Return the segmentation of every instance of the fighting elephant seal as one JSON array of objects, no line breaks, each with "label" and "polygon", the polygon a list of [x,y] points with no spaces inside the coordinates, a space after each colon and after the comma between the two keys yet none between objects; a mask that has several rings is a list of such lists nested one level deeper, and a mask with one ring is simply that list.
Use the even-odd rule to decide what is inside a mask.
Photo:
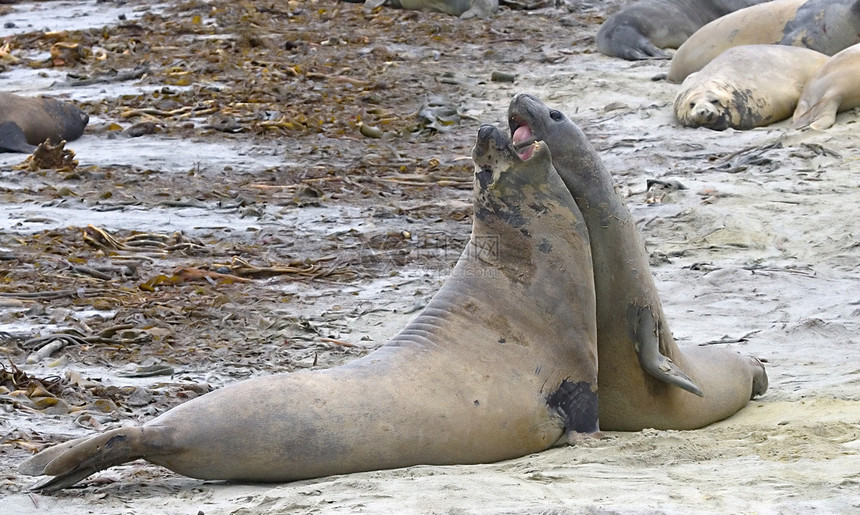
[{"label": "fighting elephant seal", "polygon": [[672,82],[680,83],[690,74],[699,70],[729,47],[753,44],[776,44],[805,47],[831,56],[860,41],[860,0],[776,0],[736,11],[707,24],[690,37],[674,54],[667,79]]},{"label": "fighting elephant seal", "polygon": [[837,113],[860,106],[860,44],[856,44],[838,53],[828,60],[813,76],[805,86],[793,116],[792,129],[804,128],[808,126],[816,130],[827,129],[835,123]]},{"label": "fighting elephant seal", "polygon": [[499,0],[365,0],[342,0],[351,3],[363,3],[368,7],[372,8],[384,5],[392,7],[413,10],[423,10],[439,12],[465,18],[477,17],[482,18],[488,18],[497,12],[499,7]]},{"label": "fighting elephant seal", "polygon": [[826,55],[806,48],[780,45],[745,45],[728,49],[708,64],[701,70],[690,75],[684,80],[674,102],[674,115],[682,125],[690,127],[705,127],[716,130],[724,130],[730,127],[743,130],[768,125],[792,116],[805,84],[828,59]]},{"label": "fighting elephant seal", "polygon": [[472,156],[476,164],[473,226],[470,241],[448,280],[416,319],[384,346],[361,359],[333,369],[290,373],[247,380],[188,401],[139,427],[127,427],[61,444],[36,454],[18,467],[23,474],[56,476],[33,488],[49,491],[66,487],[99,470],[139,457],[194,478],[276,482],[419,464],[448,464],[490,462],[526,455],[566,441],[570,434],[597,431],[597,358],[594,285],[587,230],[582,215],[554,167],[546,144],[536,144],[529,159],[520,160],[506,136],[490,125],[481,127]]},{"label": "fighting elephant seal", "polygon": [[54,144],[64,140],[69,141],[80,138],[89,120],[86,114],[71,104],[53,99],[41,97],[26,97],[13,94],[0,92],[0,152],[16,152],[31,153],[37,145],[47,140]]},{"label": "fighting elephant seal", "polygon": [[639,430],[644,428],[677,429],[697,428],[730,416],[767,389],[767,376],[761,363],[756,359],[714,347],[678,347],[670,332],[649,267],[647,254],[633,218],[620,195],[615,191],[611,176],[580,129],[559,111],[548,107],[533,96],[516,95],[509,108],[508,117],[514,144],[519,148],[541,140],[549,146],[555,167],[579,206],[585,219],[591,244],[597,303],[599,413],[601,430]]},{"label": "fighting elephant seal", "polygon": [[603,54],[630,60],[636,60],[657,58],[667,59],[671,56],[661,49],[668,48],[676,49],[695,32],[704,25],[731,12],[769,0],[641,0],[608,18],[601,26],[596,37],[597,48]]}]

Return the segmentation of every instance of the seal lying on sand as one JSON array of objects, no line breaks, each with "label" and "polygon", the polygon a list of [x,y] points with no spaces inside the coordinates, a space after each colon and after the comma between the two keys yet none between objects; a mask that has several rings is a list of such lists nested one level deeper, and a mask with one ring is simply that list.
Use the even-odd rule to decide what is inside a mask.
[{"label": "seal lying on sand", "polygon": [[498,0],[365,0],[342,0],[351,3],[363,3],[367,6],[372,8],[384,5],[392,7],[413,10],[425,10],[439,12],[465,18],[477,17],[482,18],[488,18],[497,12],[499,7]]},{"label": "seal lying on sand", "polygon": [[856,44],[838,53],[828,60],[813,76],[805,86],[793,116],[792,128],[796,129],[808,127],[819,130],[831,127],[835,122],[837,113],[860,106],[860,44]]},{"label": "seal lying on sand", "polygon": [[31,153],[37,145],[47,140],[54,144],[64,140],[69,141],[80,138],[89,120],[88,116],[72,104],[49,98],[37,97],[25,97],[9,93],[0,93],[0,152],[16,152]]},{"label": "seal lying on sand", "polygon": [[527,153],[532,141],[542,141],[549,146],[555,167],[579,206],[585,219],[591,244],[597,302],[599,412],[601,430],[678,429],[697,428],[730,416],[767,389],[767,376],[760,361],[727,350],[709,347],[678,348],[670,332],[648,264],[648,256],[633,219],[620,195],[615,191],[611,176],[582,132],[559,111],[548,107],[535,97],[520,94],[513,99],[508,114],[514,144]]},{"label": "seal lying on sand", "polygon": [[794,111],[806,83],[828,59],[826,55],[806,48],[780,45],[744,45],[726,50],[701,70],[690,75],[684,80],[674,102],[674,115],[685,127],[705,127],[716,130],[724,130],[730,127],[743,130],[767,125],[790,117]]},{"label": "seal lying on sand", "polygon": [[860,0],[776,0],[736,11],[707,24],[690,37],[674,54],[668,76],[668,81],[680,83],[690,74],[699,70],[725,50],[735,46],[755,44],[777,44],[805,47],[829,55],[833,55],[850,46],[860,42]]},{"label": "seal lying on sand", "polygon": [[448,280],[416,319],[384,346],[361,359],[333,369],[298,372],[251,379],[193,399],[138,427],[127,427],[57,445],[30,458],[18,467],[23,474],[57,476],[33,487],[47,492],[66,487],[102,469],[140,457],[194,478],[276,482],[419,464],[449,464],[490,462],[526,455],[568,440],[569,432],[586,433],[597,431],[597,359],[594,288],[588,235],[583,217],[554,167],[546,144],[536,143],[525,160],[519,158],[507,138],[492,126],[482,126],[472,155],[476,165],[474,214],[471,239]]},{"label": "seal lying on sand", "polygon": [[642,0],[607,18],[601,26],[596,37],[597,48],[602,54],[633,60],[657,58],[666,59],[670,57],[662,48],[677,48],[702,26],[728,13],[769,0]]}]

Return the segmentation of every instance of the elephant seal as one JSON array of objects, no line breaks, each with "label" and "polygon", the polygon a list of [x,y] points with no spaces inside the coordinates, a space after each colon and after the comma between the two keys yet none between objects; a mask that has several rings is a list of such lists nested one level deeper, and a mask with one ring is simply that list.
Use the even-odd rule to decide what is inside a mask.
[{"label": "elephant seal", "polygon": [[670,82],[680,83],[690,74],[699,70],[729,47],[753,44],[777,44],[805,47],[831,56],[860,41],[860,0],[776,0],[736,11],[707,24],[690,37],[674,54],[667,78]]},{"label": "elephant seal", "polygon": [[767,389],[767,376],[760,361],[723,349],[708,347],[678,347],[670,332],[649,267],[647,254],[633,218],[620,195],[614,190],[613,179],[580,129],[563,114],[529,95],[520,94],[513,99],[507,112],[514,145],[519,149],[536,141],[546,142],[553,156],[553,164],[572,194],[585,219],[591,244],[597,303],[599,413],[601,430],[682,429],[697,428],[730,416]]},{"label": "elephant seal", "polygon": [[391,341],[365,357],[333,369],[298,372],[250,379],[185,402],[140,427],[126,427],[60,444],[30,458],[18,467],[22,474],[56,476],[32,487],[45,492],[64,488],[101,469],[141,457],[189,477],[275,483],[352,472],[427,464],[466,464],[504,460],[544,450],[576,434],[598,430],[595,298],[588,234],[582,215],[555,169],[546,144],[536,143],[528,159],[520,159],[506,136],[493,126],[482,126],[473,153],[476,171],[472,236],[451,275],[424,310]]},{"label": "elephant seal", "polygon": [[89,120],[88,115],[70,103],[42,97],[26,97],[13,94],[0,92],[0,152],[14,152],[31,153],[37,145],[49,139],[53,145],[63,140],[69,141],[80,138]]},{"label": "elephant seal", "polygon": [[[716,130],[724,130],[730,127],[743,130],[764,126],[789,118],[794,111],[805,84],[828,59],[826,55],[806,48],[780,45],[745,45],[728,49],[706,65],[703,69],[688,76],[683,82],[674,102],[674,115],[686,127],[704,127]],[[779,67],[770,65],[779,62]]]},{"label": "elephant seal", "polygon": [[488,18],[497,12],[499,8],[499,0],[365,0],[342,0],[351,3],[363,3],[368,7],[373,8],[385,5],[392,7],[413,10],[422,10],[433,11],[458,16],[465,19],[475,17]]},{"label": "elephant seal", "polygon": [[793,116],[792,129],[808,127],[818,130],[827,129],[835,123],[837,113],[860,106],[860,44],[856,44],[838,53],[828,60],[813,76],[805,86]]},{"label": "elephant seal", "polygon": [[677,48],[702,26],[728,13],[769,0],[641,0],[608,18],[601,26],[596,37],[597,48],[603,54],[630,60],[657,59],[667,59],[671,57],[662,48]]}]

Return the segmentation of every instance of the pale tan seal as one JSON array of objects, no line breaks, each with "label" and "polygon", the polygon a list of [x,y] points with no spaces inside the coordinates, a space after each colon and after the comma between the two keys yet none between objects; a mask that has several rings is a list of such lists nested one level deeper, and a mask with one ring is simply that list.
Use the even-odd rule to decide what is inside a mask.
[{"label": "pale tan seal", "polygon": [[655,59],[667,59],[671,56],[662,49],[669,48],[676,49],[696,31],[704,25],[731,12],[769,0],[640,0],[621,11],[609,17],[601,26],[596,36],[596,44],[599,51],[605,55],[614,56],[629,60]]},{"label": "pale tan seal", "polygon": [[699,70],[725,50],[735,46],[754,44],[777,44],[805,47],[831,56],[860,41],[860,0],[775,0],[735,11],[705,25],[684,42],[674,55],[667,79],[672,82],[680,83],[690,74]]},{"label": "pale tan seal", "polygon": [[19,465],[22,474],[55,476],[33,488],[49,491],[66,487],[99,470],[140,457],[194,478],[276,482],[419,464],[464,464],[502,460],[540,451],[566,440],[571,434],[597,431],[597,361],[594,288],[588,234],[580,212],[554,167],[546,144],[537,144],[528,159],[520,160],[507,138],[492,126],[481,127],[473,154],[476,167],[474,213],[471,239],[448,280],[415,320],[383,347],[359,360],[331,369],[284,374],[247,380],[191,400],[138,427],[127,427],[72,441],[45,450]]},{"label": "pale tan seal", "polygon": [[0,152],[32,152],[37,145],[46,141],[56,144],[63,140],[71,141],[81,136],[89,120],[88,115],[70,103],[43,97],[29,97],[0,92]]},{"label": "pale tan seal", "polygon": [[597,300],[600,427],[604,430],[639,430],[644,428],[677,429],[697,428],[730,416],[767,389],[767,377],[760,361],[728,350],[710,347],[678,347],[672,336],[649,268],[648,257],[634,220],[621,197],[615,190],[611,176],[582,132],[563,114],[529,95],[516,95],[509,108],[508,115],[514,143],[519,147],[537,140],[548,144],[553,156],[553,163],[582,211],[591,242]]},{"label": "pale tan seal", "polygon": [[860,43],[838,53],[828,60],[813,76],[805,86],[793,116],[792,129],[804,128],[808,126],[816,130],[827,129],[835,123],[837,113],[860,106]]},{"label": "pale tan seal", "polygon": [[745,45],[728,49],[700,70],[688,76],[682,84],[674,102],[674,115],[681,124],[688,127],[704,127],[716,130],[731,128],[744,130],[764,126],[789,118],[794,111],[805,84],[828,59],[826,55],[806,48],[780,45]]}]

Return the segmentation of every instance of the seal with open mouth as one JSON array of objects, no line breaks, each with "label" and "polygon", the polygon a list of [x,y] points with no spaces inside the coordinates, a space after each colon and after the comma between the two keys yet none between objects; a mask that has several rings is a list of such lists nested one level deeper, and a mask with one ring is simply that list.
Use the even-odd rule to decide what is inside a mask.
[{"label": "seal with open mouth", "polygon": [[530,153],[534,141],[542,141],[550,148],[554,166],[571,192],[585,219],[591,244],[597,303],[599,411],[601,430],[676,429],[697,428],[730,416],[767,388],[767,376],[759,360],[722,349],[706,347],[679,348],[671,335],[649,267],[648,256],[633,219],[622,198],[615,190],[611,176],[581,130],[560,111],[550,108],[533,96],[520,94],[513,99],[507,112],[514,145],[524,157]]},{"label": "seal with open mouth", "polygon": [[466,464],[504,460],[547,449],[577,433],[591,433],[598,429],[595,299],[588,232],[580,211],[552,164],[547,144],[534,143],[527,158],[519,158],[505,135],[491,125],[481,127],[473,153],[475,165],[474,213],[471,239],[448,279],[423,311],[393,339],[365,357],[336,368],[267,376],[244,381],[188,401],[139,427],[126,427],[60,444],[35,455],[18,466],[21,474],[54,476],[33,487],[46,492],[66,487],[100,470],[138,457],[194,478],[278,482],[419,464]]}]

